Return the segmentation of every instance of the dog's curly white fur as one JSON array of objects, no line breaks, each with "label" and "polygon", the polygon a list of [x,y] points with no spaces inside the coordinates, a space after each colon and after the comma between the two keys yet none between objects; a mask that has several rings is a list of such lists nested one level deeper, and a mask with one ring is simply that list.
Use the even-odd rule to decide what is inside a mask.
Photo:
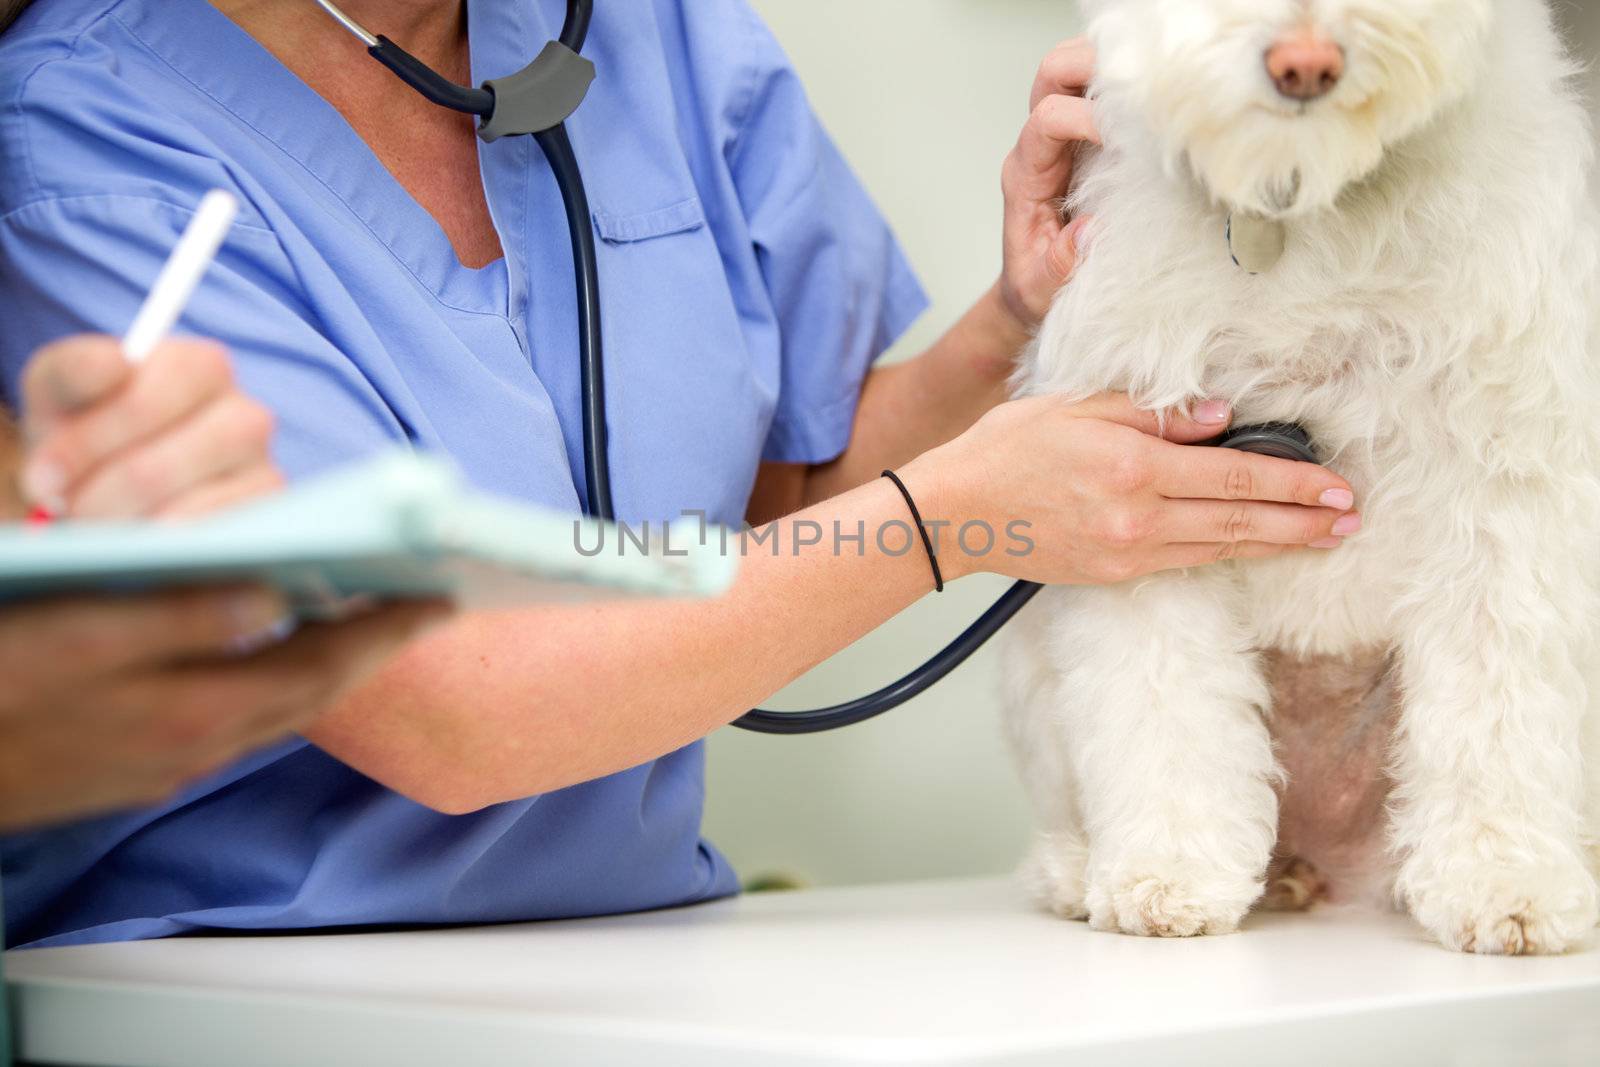
[{"label": "dog's curly white fur", "polygon": [[[1008,643],[1008,729],[1041,825],[1025,878],[1050,908],[1107,930],[1175,936],[1233,931],[1261,893],[1277,833],[1280,767],[1269,735],[1270,700],[1260,650],[1320,656],[1385,646],[1396,653],[1402,706],[1391,748],[1390,838],[1394,895],[1445,946],[1484,953],[1560,952],[1585,942],[1600,915],[1600,669],[1596,562],[1600,552],[1600,329],[1600,231],[1586,182],[1593,144],[1568,60],[1542,0],[1085,0],[1101,65],[1094,96],[1105,148],[1086,161],[1071,209],[1093,215],[1091,251],[1052,309],[1017,383],[1022,394],[1127,391],[1150,409],[1178,408],[1201,396],[1233,400],[1240,423],[1298,421],[1358,492],[1367,528],[1339,550],[1174,574],[1108,588],[1047,590]],[[1279,35],[1306,26],[1343,46],[1345,76],[1327,97],[1302,104],[1278,94],[1261,58]],[[1224,234],[1230,212],[1277,216],[1288,228],[1287,252],[1270,272],[1253,277],[1232,265]]]}]

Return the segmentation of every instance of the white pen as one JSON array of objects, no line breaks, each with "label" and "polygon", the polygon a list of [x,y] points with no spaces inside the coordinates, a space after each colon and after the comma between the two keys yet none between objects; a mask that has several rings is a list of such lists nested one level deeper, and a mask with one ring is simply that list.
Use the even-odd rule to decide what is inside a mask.
[{"label": "white pen", "polygon": [[212,190],[203,197],[193,217],[167,260],[123,340],[124,356],[132,363],[141,363],[175,326],[203,275],[212,262],[237,214],[239,201],[230,193],[222,190]]},{"label": "white pen", "polygon": [[[134,365],[141,364],[176,325],[199,282],[212,262],[237,214],[239,201],[230,193],[222,190],[210,190],[201,200],[196,212],[169,256],[123,339],[122,347],[125,358]],[[38,503],[28,513],[29,524],[44,525],[54,521],[61,505]]]}]

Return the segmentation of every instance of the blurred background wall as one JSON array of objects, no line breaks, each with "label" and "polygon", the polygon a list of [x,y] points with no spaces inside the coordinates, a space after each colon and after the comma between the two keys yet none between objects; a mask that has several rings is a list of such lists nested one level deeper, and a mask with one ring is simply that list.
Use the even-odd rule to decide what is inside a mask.
[{"label": "blurred background wall", "polygon": [[[816,109],[889,218],[932,297],[933,306],[891,357],[919,350],[946,328],[997,275],[999,252],[998,168],[1024,120],[1034,68],[1053,44],[1080,31],[1080,18],[1073,0],[755,0],[808,84]],[[1027,834],[1027,812],[1005,756],[997,724],[993,657],[985,652],[931,692],[891,716],[841,733],[801,739],[767,738],[725,729],[710,740],[707,831],[747,878],[777,873],[825,884],[1003,872],[1018,860]],[[931,597],[794,685],[769,706],[812,707],[860,695],[904,673],[961,630],[1003,587],[1003,583],[972,578],[936,599]],[[1600,0],[1556,0],[1589,61],[1600,55]]]},{"label": "blurred background wall", "polygon": [[1600,129],[1600,0],[1564,0],[1562,13],[1567,23],[1576,51],[1586,59],[1590,65],[1586,78],[1591,112],[1595,117],[1597,129]]}]

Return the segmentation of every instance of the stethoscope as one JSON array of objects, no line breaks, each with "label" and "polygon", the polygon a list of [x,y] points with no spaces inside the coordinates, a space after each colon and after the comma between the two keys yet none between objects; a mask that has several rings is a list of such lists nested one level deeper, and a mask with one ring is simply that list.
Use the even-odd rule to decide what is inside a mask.
[{"label": "stethoscope", "polygon": [[[559,40],[548,43],[533,61],[520,71],[474,89],[451,82],[387,38],[369,32],[329,0],[315,1],[366,46],[370,54],[432,103],[479,117],[479,136],[486,141],[517,135],[532,135],[549,161],[564,203],[573,257],[578,313],[583,446],[585,462],[585,514],[607,521],[615,519],[610,481],[597,258],[589,206],[579,166],[564,124],[584,99],[595,75],[594,64],[580,55],[592,17],[593,0],[569,0]],[[1018,582],[975,622],[925,664],[899,680],[864,697],[827,708],[800,712],[750,711],[732,724],[749,731],[782,735],[818,733],[857,724],[891,711],[932,687],[967,660],[1043,589],[1038,583]],[[1316,463],[1309,436],[1296,425],[1272,424],[1239,428],[1216,442],[1220,446]]]}]

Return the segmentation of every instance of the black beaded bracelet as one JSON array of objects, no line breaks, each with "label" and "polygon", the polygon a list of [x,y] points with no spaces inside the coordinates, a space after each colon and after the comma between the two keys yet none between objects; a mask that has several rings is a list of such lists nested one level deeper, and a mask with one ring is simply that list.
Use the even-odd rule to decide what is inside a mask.
[{"label": "black beaded bracelet", "polygon": [[903,497],[911,513],[927,554],[934,578],[936,592],[942,593],[945,587],[941,571],[933,543],[919,510],[908,488],[893,470],[884,470],[881,476],[891,481]]}]

